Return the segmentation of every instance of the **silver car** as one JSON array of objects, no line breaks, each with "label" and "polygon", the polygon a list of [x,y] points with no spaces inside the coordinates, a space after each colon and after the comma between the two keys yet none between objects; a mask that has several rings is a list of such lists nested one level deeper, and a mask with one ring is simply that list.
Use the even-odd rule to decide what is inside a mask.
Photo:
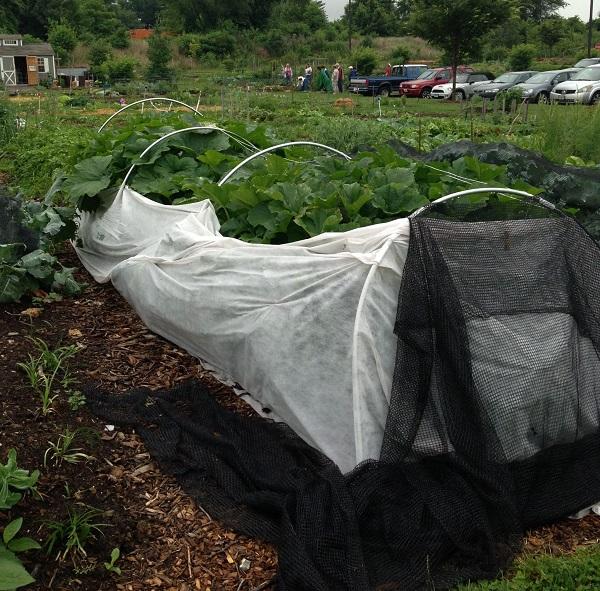
[{"label": "silver car", "polygon": [[550,99],[550,94],[556,85],[571,79],[576,73],[580,71],[577,67],[568,69],[539,72],[524,82],[517,84],[514,88],[522,91],[523,98],[529,102],[549,103]]},{"label": "silver car", "polygon": [[568,81],[559,84],[551,91],[550,98],[552,102],[564,104],[600,104],[600,64],[587,67],[579,71]]}]

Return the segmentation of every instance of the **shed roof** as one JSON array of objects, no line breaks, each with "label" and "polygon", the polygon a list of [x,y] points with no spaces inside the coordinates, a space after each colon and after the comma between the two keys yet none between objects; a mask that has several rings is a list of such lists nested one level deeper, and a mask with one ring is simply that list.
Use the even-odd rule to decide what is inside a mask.
[{"label": "shed roof", "polygon": [[54,51],[51,45],[47,43],[38,43],[34,44],[25,44],[21,46],[14,46],[8,47],[4,46],[0,46],[0,56],[54,56]]},{"label": "shed roof", "polygon": [[56,71],[58,76],[81,77],[86,76],[89,72],[89,67],[74,67],[72,68],[60,68]]},{"label": "shed roof", "polygon": [[1,34],[0,32],[0,40],[8,40],[12,41],[17,40],[22,40],[22,35],[18,34]]}]

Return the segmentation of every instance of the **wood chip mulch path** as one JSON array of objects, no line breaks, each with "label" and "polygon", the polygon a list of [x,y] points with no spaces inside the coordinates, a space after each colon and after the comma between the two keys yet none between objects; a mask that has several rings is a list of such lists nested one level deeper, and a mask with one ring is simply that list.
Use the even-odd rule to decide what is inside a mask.
[{"label": "wood chip mulch path", "polygon": [[[48,533],[46,521],[63,519],[70,511],[94,507],[104,512],[100,520],[107,525],[101,534],[86,545],[87,555],[60,561],[39,552],[21,556],[37,581],[27,589],[68,591],[139,590],[190,591],[252,591],[271,588],[276,569],[276,553],[270,545],[229,532],[185,495],[173,479],[159,472],[138,436],[130,432],[108,429],[84,409],[70,410],[64,393],[56,401],[52,415],[41,417],[38,400],[16,365],[35,350],[29,336],[42,338],[54,347],[76,343],[82,348],[68,366],[79,387],[90,382],[112,392],[125,392],[134,387],[166,388],[193,377],[204,380],[222,404],[245,415],[253,412],[232,390],[213,379],[190,354],[147,330],[134,312],[111,285],[98,285],[84,272],[77,277],[89,285],[79,297],[41,306],[29,305],[4,306],[0,311],[0,458],[4,462],[8,448],[17,449],[19,467],[41,470],[37,499],[28,495],[9,513],[0,513],[0,524],[20,515],[25,519],[21,535],[29,535],[42,542]],[[566,520],[528,533],[524,547],[526,554],[565,554],[600,541],[600,517],[592,515],[578,521]],[[67,426],[72,429],[86,427],[98,434],[94,441],[80,444],[95,459],[86,463],[43,466],[44,452]],[[109,572],[103,566],[115,546],[121,548],[120,575]],[[80,266],[72,253],[67,253],[65,264]]]}]

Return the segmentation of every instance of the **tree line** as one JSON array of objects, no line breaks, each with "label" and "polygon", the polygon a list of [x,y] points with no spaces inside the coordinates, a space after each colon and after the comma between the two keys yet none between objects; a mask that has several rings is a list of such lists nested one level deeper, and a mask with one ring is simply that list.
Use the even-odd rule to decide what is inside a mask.
[{"label": "tree line", "polygon": [[137,27],[159,27],[174,33],[204,33],[224,27],[265,30],[276,28],[308,30],[327,25],[323,3],[316,0],[84,0],[3,0],[0,4],[0,32],[25,34],[45,40],[53,24],[60,23],[70,27],[81,37],[110,37],[127,29]]}]

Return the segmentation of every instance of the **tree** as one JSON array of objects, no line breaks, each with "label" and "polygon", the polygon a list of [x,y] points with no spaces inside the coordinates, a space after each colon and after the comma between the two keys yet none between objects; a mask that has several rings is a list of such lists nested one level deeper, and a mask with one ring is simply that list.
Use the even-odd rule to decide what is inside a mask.
[{"label": "tree", "polygon": [[173,76],[169,65],[172,57],[172,51],[168,39],[160,34],[155,34],[148,40],[148,54],[149,64],[147,72],[148,78],[153,79],[169,79]]},{"label": "tree", "polygon": [[509,55],[509,64],[511,69],[517,71],[528,70],[535,55],[535,47],[527,44],[521,44],[513,47]]},{"label": "tree", "polygon": [[482,37],[491,29],[506,21],[510,17],[511,0],[450,0],[416,0],[412,18],[412,25],[415,32],[442,49],[450,56],[455,87],[456,71],[460,62],[467,59],[470,54],[478,52]]},{"label": "tree", "polygon": [[550,50],[565,36],[564,23],[563,19],[559,18],[552,18],[550,19],[546,19],[540,24],[539,33],[540,41],[550,49]]},{"label": "tree", "polygon": [[327,24],[327,19],[322,2],[311,0],[281,0],[273,6],[267,27],[270,30],[277,29],[287,34],[309,34],[319,29],[324,28]]},{"label": "tree", "polygon": [[567,0],[515,0],[519,15],[523,20],[532,21],[539,23],[544,19],[556,15],[559,10],[567,5]]},{"label": "tree", "polygon": [[48,33],[48,41],[52,46],[56,54],[63,63],[70,57],[71,53],[75,47],[77,42],[77,38],[74,30],[68,25],[64,23],[53,23]]},{"label": "tree", "polygon": [[[386,36],[397,35],[400,28],[402,19],[406,17],[410,4],[405,0],[401,1],[395,0],[352,0],[352,28],[357,32],[364,35],[373,35]],[[346,4],[345,13],[345,18],[348,19],[350,6]]]},{"label": "tree", "polygon": [[18,33],[19,16],[24,10],[24,5],[23,0],[4,0],[0,6],[0,33]]}]

